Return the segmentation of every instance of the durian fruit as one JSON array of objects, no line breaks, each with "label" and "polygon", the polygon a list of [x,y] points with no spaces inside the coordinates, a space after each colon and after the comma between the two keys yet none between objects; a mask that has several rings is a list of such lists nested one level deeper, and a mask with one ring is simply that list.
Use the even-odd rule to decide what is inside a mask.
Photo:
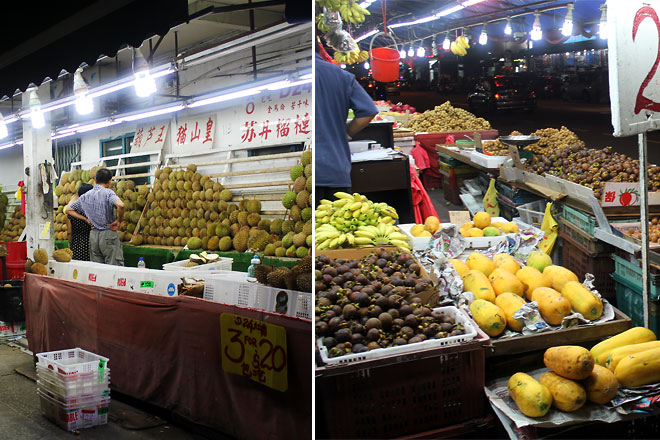
[{"label": "durian fruit", "polygon": [[31,273],[32,271],[32,267],[34,263],[34,261],[28,258],[26,261],[25,266],[25,270],[27,273]]},{"label": "durian fruit", "polygon": [[312,216],[312,208],[308,207],[301,210],[301,218],[303,222],[308,222],[311,220]]},{"label": "durian fruit", "polygon": [[299,258],[301,258],[308,255],[309,253],[309,249],[308,249],[304,246],[299,246],[301,247],[297,247],[295,252],[296,254],[295,256]]},{"label": "durian fruit", "polygon": [[312,160],[312,154],[311,150],[307,150],[303,152],[301,156],[301,164],[306,167],[307,166],[311,164]]},{"label": "durian fruit", "polygon": [[274,243],[271,243],[267,244],[264,250],[264,255],[267,256],[274,256],[276,247]]},{"label": "durian fruit", "polygon": [[261,219],[258,224],[258,228],[263,230],[266,231],[270,231],[270,227],[271,221],[268,219]]},{"label": "durian fruit", "polygon": [[298,264],[300,271],[304,273],[307,272],[311,273],[313,261],[311,256],[304,256]]},{"label": "durian fruit", "polygon": [[305,245],[306,241],[306,236],[305,234],[301,232],[294,235],[292,239],[292,243],[297,247],[300,247]]},{"label": "durian fruit", "polygon": [[261,210],[261,203],[259,200],[255,199],[251,199],[246,202],[246,210],[250,213],[259,213]]},{"label": "durian fruit", "polygon": [[281,234],[286,234],[293,231],[295,223],[290,220],[284,220],[281,226]]},{"label": "durian fruit", "polygon": [[284,278],[286,288],[289,290],[296,290],[297,288],[296,281],[297,275],[298,277],[299,271],[298,266],[294,266],[289,272],[287,272]]},{"label": "durian fruit", "polygon": [[33,254],[33,258],[35,262],[44,265],[44,266],[48,264],[48,256],[46,250],[39,248],[35,250]]},{"label": "durian fruit", "polygon": [[42,275],[47,275],[47,269],[45,265],[41,263],[37,262],[36,262],[32,264],[31,269],[31,273]]},{"label": "durian fruit", "polygon": [[291,207],[290,213],[291,219],[297,222],[301,220],[302,218],[302,212],[301,208],[297,205],[293,205],[292,209]]},{"label": "durian fruit", "polygon": [[305,208],[309,206],[309,201],[310,193],[305,189],[304,189],[297,194],[296,199],[296,205],[302,209]]},{"label": "durian fruit", "polygon": [[73,252],[68,248],[66,248],[64,249],[55,250],[52,255],[54,260],[58,261],[59,262],[70,262],[73,256]]},{"label": "durian fruit", "polygon": [[238,222],[241,226],[245,226],[248,225],[248,213],[245,211],[240,211],[237,218]]},{"label": "durian fruit", "polygon": [[311,272],[303,272],[297,276],[296,282],[297,290],[304,292],[312,292],[312,276]]},{"label": "durian fruit", "polygon": [[235,250],[239,252],[245,252],[247,248],[248,244],[249,234],[247,231],[243,230],[244,231],[239,231],[236,235],[233,240],[233,245]]},{"label": "durian fruit", "polygon": [[296,164],[291,168],[290,173],[291,180],[295,182],[295,180],[299,177],[303,175],[304,169],[303,165],[299,164]]},{"label": "durian fruit", "polygon": [[247,215],[247,222],[249,226],[253,227],[258,225],[261,220],[261,216],[257,213],[253,212]]},{"label": "durian fruit", "polygon": [[252,250],[259,251],[263,251],[268,243],[269,244],[271,238],[269,234],[265,231],[257,229],[257,231],[249,238],[248,243],[248,248]]},{"label": "durian fruit", "polygon": [[271,266],[260,264],[255,269],[255,277],[260,284],[262,284],[266,285],[268,282],[267,278],[268,274],[272,272],[273,270],[273,266]]},{"label": "durian fruit", "polygon": [[284,267],[280,267],[270,272],[267,276],[267,283],[271,286],[277,288],[285,288],[285,282],[284,278],[289,271],[289,269]]},{"label": "durian fruit", "polygon": [[306,177],[302,176],[296,179],[293,186],[294,192],[298,193],[306,188]]},{"label": "durian fruit", "polygon": [[218,236],[214,236],[210,238],[209,239],[207,243],[207,249],[213,251],[218,250],[219,248],[219,243],[220,239]]},{"label": "durian fruit", "polygon": [[187,243],[188,248],[192,250],[197,250],[202,248],[202,242],[200,238],[198,237],[193,237],[189,239]]},{"label": "durian fruit", "polygon": [[229,236],[225,236],[221,238],[220,237],[219,246],[219,250],[224,252],[229,250],[232,246],[232,238]]},{"label": "durian fruit", "polygon": [[288,248],[287,249],[285,254],[287,257],[294,258],[297,256],[296,253],[296,249],[294,245],[292,245]]},{"label": "durian fruit", "polygon": [[286,253],[286,248],[282,247],[284,246],[280,246],[275,248],[275,256],[278,257],[284,257]]},{"label": "durian fruit", "polygon": [[283,197],[282,202],[283,206],[287,209],[291,209],[291,208],[296,202],[296,193],[291,191],[286,193]]},{"label": "durian fruit", "polygon": [[282,246],[286,248],[292,247],[293,243],[294,232],[292,231],[283,236],[282,241]]},{"label": "durian fruit", "polygon": [[277,218],[273,220],[272,220],[270,224],[270,230],[271,234],[281,235],[282,231],[282,225],[283,221],[281,219]]}]

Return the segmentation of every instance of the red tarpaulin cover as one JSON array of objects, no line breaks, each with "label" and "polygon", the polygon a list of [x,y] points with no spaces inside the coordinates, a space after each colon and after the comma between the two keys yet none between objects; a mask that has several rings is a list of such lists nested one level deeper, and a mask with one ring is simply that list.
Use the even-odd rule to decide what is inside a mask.
[{"label": "red tarpaulin cover", "polygon": [[420,180],[416,174],[414,169],[411,167],[410,176],[411,174],[411,185],[413,206],[415,217],[415,222],[418,224],[423,224],[425,219],[430,216],[434,216],[437,217],[437,213],[429,196]]},{"label": "red tarpaulin cover", "polygon": [[[311,321],[188,297],[170,297],[131,292],[83,284],[27,273],[24,284],[24,300],[29,348],[36,353],[79,347],[109,358],[109,367],[112,372],[112,389],[169,410],[195,423],[206,425],[240,439],[312,439],[311,419],[312,415],[312,326]],[[226,373],[222,370],[220,319],[221,313],[231,313],[285,327],[287,338],[288,391],[280,392],[238,375]]]}]

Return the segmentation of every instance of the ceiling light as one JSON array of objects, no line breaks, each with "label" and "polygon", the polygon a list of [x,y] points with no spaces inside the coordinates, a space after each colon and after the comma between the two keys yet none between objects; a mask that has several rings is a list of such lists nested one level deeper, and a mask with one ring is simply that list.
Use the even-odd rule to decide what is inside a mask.
[{"label": "ceiling light", "polygon": [[406,53],[404,49],[402,48],[399,52],[400,59],[404,59],[406,57]]},{"label": "ceiling light", "polygon": [[420,45],[416,52],[417,57],[421,57],[420,58],[425,56],[425,49],[423,46],[423,42],[420,41]]},{"label": "ceiling light", "polygon": [[505,28],[504,29],[504,34],[507,35],[512,35],[511,19],[507,19]]},{"label": "ceiling light", "polygon": [[78,114],[83,115],[89,114],[93,111],[94,107],[93,100],[88,94],[89,88],[82,76],[82,68],[78,68],[74,75],[74,86],[75,104]]},{"label": "ceiling light", "polygon": [[[159,109],[139,113],[127,116],[121,117],[117,122],[132,121],[148,118],[178,111],[184,108],[184,104],[180,103],[175,105],[166,107]],[[80,131],[79,129],[75,131]]]},{"label": "ceiling light", "polygon": [[413,49],[412,44],[411,44],[407,53],[407,56],[412,58],[415,54],[414,50]]},{"label": "ceiling light", "polygon": [[355,42],[359,42],[369,37],[374,35],[374,34],[378,33],[378,30],[375,30],[375,29],[361,36],[354,39]]},{"label": "ceiling light", "polygon": [[480,45],[486,45],[488,41],[488,38],[486,29],[486,25],[484,22],[480,36],[478,41]]},{"label": "ceiling light", "polygon": [[367,70],[371,69],[370,68],[369,62],[365,61],[363,65],[363,67]]},{"label": "ceiling light", "polygon": [[600,6],[601,12],[602,10],[599,26],[599,35],[601,39],[606,39],[608,38],[608,34],[607,11],[607,7],[605,3],[604,3]]},{"label": "ceiling light", "polygon": [[30,113],[31,122],[34,129],[39,129],[45,126],[45,120],[43,114],[41,110],[41,104],[35,88],[31,88],[30,91],[29,101]]},{"label": "ceiling light", "polygon": [[151,76],[149,72],[149,66],[139,49],[133,48],[133,72],[135,77],[134,86],[137,97],[148,97],[157,91],[155,81]]},{"label": "ceiling light", "polygon": [[6,138],[8,135],[8,131],[4,118],[0,112],[0,139]]},{"label": "ceiling light", "polygon": [[432,52],[432,56],[437,56],[437,47],[436,42],[434,37],[432,40],[432,46],[431,44]]},{"label": "ceiling light", "polygon": [[567,12],[561,31],[563,36],[571,36],[573,31],[573,18],[572,11],[575,5],[571,4],[567,4]]},{"label": "ceiling light", "polygon": [[443,42],[443,46],[442,44],[443,50],[447,51],[450,50],[451,41],[450,41],[449,37],[449,33],[447,33]]},{"label": "ceiling light", "polygon": [[542,30],[540,22],[540,14],[537,12],[534,13],[535,18],[534,21],[530,35],[531,35],[531,39],[535,41],[540,40],[542,37]]},{"label": "ceiling light", "polygon": [[340,68],[342,69],[346,69],[346,65],[344,64],[340,64]]}]

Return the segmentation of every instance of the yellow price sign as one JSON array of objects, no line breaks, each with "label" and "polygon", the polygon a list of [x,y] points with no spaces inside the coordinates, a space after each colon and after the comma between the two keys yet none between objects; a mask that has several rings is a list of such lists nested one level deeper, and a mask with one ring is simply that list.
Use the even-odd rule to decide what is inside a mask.
[{"label": "yellow price sign", "polygon": [[288,387],[287,358],[286,331],[284,327],[237,315],[224,313],[220,315],[222,354],[222,367],[226,372],[243,376],[279,391],[286,391]]}]

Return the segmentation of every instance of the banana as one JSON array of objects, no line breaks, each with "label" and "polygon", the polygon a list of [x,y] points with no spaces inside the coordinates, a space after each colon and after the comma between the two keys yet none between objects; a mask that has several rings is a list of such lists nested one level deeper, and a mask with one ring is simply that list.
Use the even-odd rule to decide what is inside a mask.
[{"label": "banana", "polygon": [[[458,55],[457,51],[457,43],[454,41],[453,40],[450,44],[450,50],[453,54]],[[335,54],[336,56],[336,53]]]},{"label": "banana", "polygon": [[355,244],[360,245],[368,245],[373,244],[373,240],[369,238],[365,237],[356,237],[354,240]]},{"label": "banana", "polygon": [[457,45],[464,49],[469,49],[470,47],[468,39],[464,36],[462,35],[457,38]]},{"label": "banana", "polygon": [[398,240],[406,242],[409,240],[408,236],[405,235],[399,232],[393,232],[388,235],[391,241],[392,240]]},{"label": "banana", "polygon": [[357,208],[354,212],[353,210],[352,216],[355,220],[356,219],[361,215],[361,211],[358,209]]},{"label": "banana", "polygon": [[338,208],[340,208],[347,204],[350,201],[347,199],[338,199],[333,202],[333,207]]},{"label": "banana", "polygon": [[407,250],[411,250],[410,245],[409,247],[408,243],[398,240],[392,240],[389,242],[394,245],[405,249]]},{"label": "banana", "polygon": [[349,194],[345,192],[338,192],[334,193],[334,196],[338,198],[338,199],[342,199],[353,200],[353,195]]},{"label": "banana", "polygon": [[363,208],[362,207],[362,202],[358,201],[349,205],[348,209],[349,209],[352,211]]},{"label": "banana", "polygon": [[352,213],[350,211],[346,211],[343,215],[343,218],[346,219],[350,219],[352,217]]},{"label": "banana", "polygon": [[350,233],[346,233],[346,240],[349,245],[349,246],[353,246],[355,243],[355,239],[354,235]]}]

